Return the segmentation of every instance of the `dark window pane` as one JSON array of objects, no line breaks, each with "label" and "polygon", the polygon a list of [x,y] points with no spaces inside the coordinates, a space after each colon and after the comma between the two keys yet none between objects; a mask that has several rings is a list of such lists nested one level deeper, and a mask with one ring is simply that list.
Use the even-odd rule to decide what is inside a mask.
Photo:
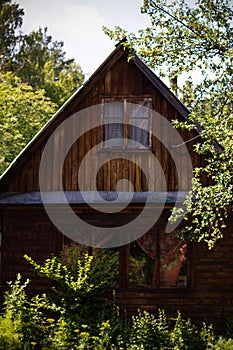
[{"label": "dark window pane", "polygon": [[130,264],[129,283],[134,284],[140,284],[153,285],[157,283],[157,266],[156,261],[157,251],[156,234],[153,230],[148,233],[144,235],[136,241],[132,242],[130,246]]},{"label": "dark window pane", "polygon": [[[149,108],[151,104],[151,100],[147,98],[145,99],[141,98],[133,100],[130,99],[126,104],[127,99],[123,99],[115,102],[111,99],[107,100],[107,99],[104,100],[104,104],[103,113],[105,126],[104,129],[104,140],[109,142],[104,146],[109,147],[129,147],[142,148],[144,147],[148,148],[149,144],[149,117],[150,115]],[[123,140],[125,136],[127,139]]]},{"label": "dark window pane", "polygon": [[148,285],[156,287],[160,286],[162,287],[187,286],[187,243],[178,239],[174,233],[166,233],[162,232],[161,234],[156,233],[156,230],[152,230],[140,238],[136,241],[132,242],[130,246],[129,283],[132,284]]},{"label": "dark window pane", "polygon": [[107,147],[118,147],[123,146],[124,130],[124,125],[122,124],[118,124],[114,123],[116,124],[106,124],[105,127],[105,141],[107,141],[106,146]]},{"label": "dark window pane", "polygon": [[124,135],[124,103],[122,102],[109,102],[104,104],[104,112],[105,134],[105,141],[108,141],[107,142],[104,147],[122,147],[124,143],[123,141]]},{"label": "dark window pane", "polygon": [[149,139],[148,124],[148,120],[141,120],[141,127],[130,125],[129,128],[129,138],[128,143],[130,147],[148,147],[149,145]]},{"label": "dark window pane", "polygon": [[142,99],[144,100],[138,100],[130,101],[130,118],[140,119],[145,118],[147,119],[149,115],[149,112],[148,107],[150,107],[150,102],[147,98],[146,100]]},{"label": "dark window pane", "polygon": [[171,233],[164,233],[160,235],[160,241],[159,239],[160,247],[160,284],[163,286],[173,286],[180,285],[187,286],[187,273],[186,269],[187,259],[187,243],[178,239],[172,231]]},{"label": "dark window pane", "polygon": [[123,124],[124,120],[124,103],[122,102],[105,102],[104,107],[104,119],[107,120],[111,120],[111,122],[113,122],[117,120],[121,121]]},{"label": "dark window pane", "polygon": [[105,281],[109,284],[114,285],[118,285],[119,283],[119,249],[117,248],[97,248],[93,250],[94,262],[94,273],[99,274],[97,273],[101,274],[101,271],[105,273],[103,277]]},{"label": "dark window pane", "polygon": [[148,147],[149,145],[149,109],[145,107],[149,107],[149,102],[146,98],[146,100],[138,100],[133,101],[130,105],[130,125],[131,125],[129,129],[129,146],[134,147]]}]

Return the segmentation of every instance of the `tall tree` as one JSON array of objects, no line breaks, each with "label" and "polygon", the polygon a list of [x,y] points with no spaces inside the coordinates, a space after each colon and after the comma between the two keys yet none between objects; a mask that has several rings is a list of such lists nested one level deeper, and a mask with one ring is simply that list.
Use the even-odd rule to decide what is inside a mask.
[{"label": "tall tree", "polygon": [[37,89],[44,88],[47,96],[54,102],[60,105],[68,98],[70,94],[76,90],[82,83],[84,79],[84,74],[83,74],[80,66],[75,63],[74,59],[67,59],[66,54],[63,49],[64,43],[61,41],[53,41],[51,36],[47,34],[47,27],[43,31],[40,27],[39,30],[23,36],[21,40],[21,44],[19,50],[15,56],[14,70],[17,74],[24,82],[28,82],[33,87]]},{"label": "tall tree", "polygon": [[19,41],[20,35],[19,31],[22,25],[24,12],[23,9],[19,8],[19,4],[12,4],[10,0],[1,0],[0,5],[0,64],[1,70],[6,70],[11,69],[12,56]]},{"label": "tall tree", "polygon": [[[187,213],[184,219],[189,219],[189,223],[182,232],[191,239],[198,241],[205,241],[211,249],[217,240],[221,238],[228,211],[232,210],[233,188],[233,87],[233,30],[232,25],[233,11],[228,0],[197,0],[194,7],[189,6],[184,0],[169,2],[165,0],[145,0],[141,11],[149,16],[151,25],[144,29],[139,30],[137,34],[129,33],[118,26],[113,30],[104,27],[104,31],[112,38],[119,40],[124,37],[128,38],[125,44],[131,51],[132,55],[136,51],[151,67],[159,70],[161,76],[168,75],[172,78],[188,72],[190,76],[180,91],[184,102],[190,108],[190,123],[174,123],[175,126],[190,129],[199,125],[201,140],[196,146],[195,150],[206,157],[206,166],[194,170],[192,189],[187,199]],[[202,73],[202,81],[195,85],[191,75],[198,70]],[[208,186],[203,185],[201,178],[203,172],[212,179],[212,184]],[[181,210],[174,210],[173,219],[184,214]],[[221,151],[215,149],[216,143],[222,146]]]},{"label": "tall tree", "polygon": [[30,85],[22,83],[18,77],[11,72],[1,72],[0,75],[0,175],[7,167],[20,151],[32,138],[52,115],[55,111],[56,105],[47,98],[46,97],[43,90],[39,90],[35,91]]},{"label": "tall tree", "polygon": [[48,34],[47,28],[41,28],[28,34],[24,34],[19,31],[22,25],[24,12],[17,4],[13,4],[10,0],[3,0],[0,5],[0,45],[1,49],[0,54],[0,69],[4,71],[12,71],[20,77],[22,81],[29,84],[36,89],[44,89],[47,97],[48,97],[59,106],[83,83],[84,75],[80,66],[76,63],[74,59],[70,59],[66,58],[66,54],[63,48],[64,44],[62,41],[53,41],[52,37]]}]

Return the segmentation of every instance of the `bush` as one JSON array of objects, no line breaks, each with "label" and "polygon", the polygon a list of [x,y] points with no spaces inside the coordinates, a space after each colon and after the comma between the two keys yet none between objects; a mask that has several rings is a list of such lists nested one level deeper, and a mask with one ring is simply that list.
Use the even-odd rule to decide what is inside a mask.
[{"label": "bush", "polygon": [[216,343],[215,344],[213,348],[215,350],[233,350],[233,339],[229,339],[227,340],[221,337],[220,337]]},{"label": "bush", "polygon": [[21,339],[22,341],[22,336],[20,324],[20,320],[16,318],[14,320],[11,313],[10,312],[6,312],[4,316],[0,316],[0,349],[6,349],[10,350],[17,349],[21,349],[22,344]]},{"label": "bush", "polygon": [[186,320],[182,320],[180,312],[178,312],[178,316],[175,320],[175,324],[173,329],[172,329],[170,334],[172,346],[171,349],[180,350],[196,350],[196,349],[200,350],[211,349],[214,342],[215,338],[212,326],[207,326],[204,322],[200,331],[196,326],[191,323],[190,319]]},{"label": "bush", "polygon": [[[53,281],[54,285],[48,295],[37,295],[29,299],[24,291],[30,281],[22,282],[21,276],[17,275],[16,282],[9,282],[9,290],[5,295],[3,313],[0,317],[0,349],[45,350],[79,350],[83,349],[102,350],[186,350],[233,349],[233,340],[221,338],[216,339],[212,327],[204,324],[200,330],[188,320],[183,320],[179,311],[175,319],[167,319],[164,311],[160,309],[157,316],[139,310],[137,315],[128,318],[120,313],[116,304],[112,305],[103,298],[104,285],[109,284],[109,279],[104,277],[105,269],[100,270],[100,262],[93,262],[93,257],[82,255],[76,259],[72,259],[64,264],[64,258],[54,257],[45,261],[43,265],[38,265],[31,258],[26,257],[37,272]],[[228,333],[232,329],[229,322]]]},{"label": "bush", "polygon": [[103,292],[105,282],[104,277],[104,269],[102,269],[102,275],[99,273],[97,278],[93,271],[93,257],[86,254],[80,259],[78,259],[72,263],[72,269],[67,265],[62,264],[61,258],[54,257],[45,261],[43,265],[38,265],[30,258],[27,255],[26,258],[37,272],[55,282],[47,297],[51,305],[55,304],[62,320],[68,324],[72,332],[74,331],[74,327],[78,328],[84,323],[91,327],[91,329],[95,330],[95,326],[105,320],[106,320],[108,313],[110,316],[110,303],[107,308],[107,300],[103,297],[102,290]]},{"label": "bush", "polygon": [[233,316],[229,316],[231,317],[228,317],[225,323],[225,330],[224,334],[226,338],[233,338]]},{"label": "bush", "polygon": [[157,318],[145,311],[142,314],[139,310],[139,315],[132,318],[132,326],[130,330],[130,344],[129,349],[152,350],[160,349],[191,350],[200,350],[208,349],[210,345],[214,343],[214,337],[211,325],[208,328],[204,323],[201,330],[199,330],[192,324],[190,320],[183,320],[179,311],[176,319],[172,320],[173,322],[167,320],[164,311],[160,310]]},{"label": "bush", "polygon": [[145,349],[152,350],[164,348],[169,349],[170,340],[169,337],[169,331],[167,321],[164,312],[162,311],[159,312],[159,318],[157,319],[152,315],[145,311],[142,314],[139,309],[139,314],[132,317],[132,325],[130,331],[130,349]]}]

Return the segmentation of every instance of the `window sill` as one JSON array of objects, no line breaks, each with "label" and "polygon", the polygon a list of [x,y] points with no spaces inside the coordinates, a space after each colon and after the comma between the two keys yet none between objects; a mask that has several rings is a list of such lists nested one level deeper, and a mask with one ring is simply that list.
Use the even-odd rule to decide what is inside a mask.
[{"label": "window sill", "polygon": [[159,293],[163,291],[172,292],[177,291],[189,291],[192,289],[191,286],[162,286],[138,285],[134,284],[136,285],[129,285],[124,287],[116,286],[115,285],[115,289],[119,291],[128,291],[137,292],[154,292]]},{"label": "window sill", "polygon": [[147,147],[149,148],[119,148],[114,148],[108,147],[110,148],[103,148],[97,151],[97,153],[110,153],[108,152],[115,153],[133,153],[137,152],[144,153],[152,152],[151,148]]}]

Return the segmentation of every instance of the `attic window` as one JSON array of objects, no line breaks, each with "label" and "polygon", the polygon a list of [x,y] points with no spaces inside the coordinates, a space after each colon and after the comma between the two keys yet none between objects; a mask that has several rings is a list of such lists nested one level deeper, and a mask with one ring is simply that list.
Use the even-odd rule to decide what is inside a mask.
[{"label": "attic window", "polygon": [[105,148],[148,148],[150,145],[150,135],[149,131],[150,125],[150,118],[151,98],[136,97],[138,98],[105,98],[102,100],[104,129],[103,138],[105,142]]}]

